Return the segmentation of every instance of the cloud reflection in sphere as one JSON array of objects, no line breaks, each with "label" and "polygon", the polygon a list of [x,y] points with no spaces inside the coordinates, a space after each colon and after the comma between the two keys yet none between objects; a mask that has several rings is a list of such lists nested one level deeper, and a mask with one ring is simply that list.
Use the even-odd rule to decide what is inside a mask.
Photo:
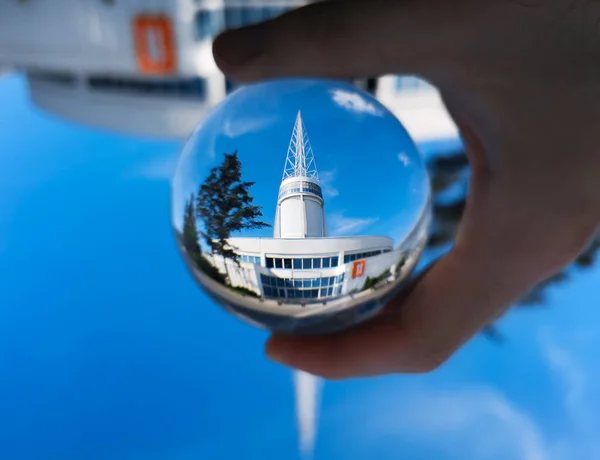
[{"label": "cloud reflection in sphere", "polygon": [[430,211],[430,183],[424,164],[411,138],[395,116],[373,97],[348,83],[325,80],[288,79],[260,83],[237,89],[215,108],[190,137],[179,161],[172,189],[172,221],[179,248],[195,280],[218,305],[247,322],[274,331],[296,334],[321,334],[342,330],[372,317],[406,285],[426,243]]}]

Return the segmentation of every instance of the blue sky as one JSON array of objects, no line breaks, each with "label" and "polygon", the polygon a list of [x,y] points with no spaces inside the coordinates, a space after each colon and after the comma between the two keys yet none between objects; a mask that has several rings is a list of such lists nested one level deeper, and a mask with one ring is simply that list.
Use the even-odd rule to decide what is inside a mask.
[{"label": "blue sky", "polygon": [[[273,223],[278,192],[291,135],[298,110],[300,110],[312,147],[323,188],[329,233],[335,235],[369,234],[391,236],[398,244],[412,228],[426,203],[428,192],[427,174],[413,143],[398,120],[379,103],[349,84],[306,80],[285,80],[260,84],[242,89],[221,105],[192,137],[181,166],[181,181],[177,183],[175,197],[181,204],[173,208],[178,217],[190,191],[196,191],[211,169],[222,162],[224,152],[238,151],[244,179],[256,183],[251,190],[257,204],[263,207],[264,221]],[[273,228],[236,236],[272,236]]]},{"label": "blue sky", "polygon": [[[262,350],[267,334],[244,324],[212,305],[191,279],[177,251],[170,228],[169,181],[181,146],[177,143],[148,141],[106,133],[58,120],[30,106],[21,79],[9,76],[0,81],[0,458],[10,460],[94,460],[297,459],[297,440],[291,372],[265,359]],[[395,376],[324,384],[315,459],[400,459],[548,460],[599,458],[600,396],[595,355],[600,344],[599,305],[600,268],[583,272],[573,271],[570,282],[549,289],[549,302],[541,309],[513,311],[499,323],[508,341],[501,347],[477,336],[440,370],[428,376]],[[318,167],[326,161],[319,148],[315,145]],[[272,168],[280,178],[283,157]]]}]

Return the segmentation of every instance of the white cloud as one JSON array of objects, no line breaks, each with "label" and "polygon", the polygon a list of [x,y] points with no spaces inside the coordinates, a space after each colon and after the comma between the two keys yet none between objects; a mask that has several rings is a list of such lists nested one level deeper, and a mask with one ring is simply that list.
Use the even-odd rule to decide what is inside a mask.
[{"label": "white cloud", "polygon": [[[415,386],[400,388],[396,379],[394,386],[384,390],[379,384],[376,393],[362,398],[353,395],[353,401],[342,401],[333,418],[326,416],[325,425],[333,422],[336,427],[346,419],[353,420],[346,437],[353,441],[346,448],[366,451],[385,442],[433,450],[444,454],[441,458],[466,458],[474,460],[500,460],[505,459],[534,460],[563,460],[600,458],[600,442],[597,437],[600,419],[595,411],[598,401],[598,391],[595,385],[595,368],[582,365],[583,354],[599,342],[580,344],[575,336],[570,342],[561,334],[561,340],[546,330],[539,335],[538,343],[542,361],[559,384],[557,396],[548,402],[557,416],[549,424],[546,414],[538,416],[513,401],[500,391],[492,387],[483,385],[461,389]],[[368,429],[364,425],[355,420],[369,420]],[[536,407],[536,401],[532,401],[532,407]],[[588,353],[593,361],[593,352]]]},{"label": "white cloud", "polygon": [[328,220],[331,227],[331,233],[334,235],[351,235],[364,229],[378,220],[378,218],[353,218],[347,217],[342,213],[332,213]]},{"label": "white cloud", "polygon": [[406,153],[404,152],[402,152],[398,154],[398,158],[406,168],[410,163],[410,159]]},{"label": "white cloud", "polygon": [[[598,401],[589,384],[590,378],[577,356],[575,344],[580,337],[576,337],[568,347],[558,342],[554,334],[548,329],[543,329],[540,333],[538,338],[543,358],[556,379],[561,384],[563,392],[562,404],[566,414],[565,419],[569,426],[569,438],[564,441],[565,459],[568,452],[570,458],[600,458],[600,443],[597,439],[597,433],[600,428],[600,421],[594,409]],[[596,348],[598,344],[596,339],[593,343],[583,344],[583,348],[590,347]]]},{"label": "white cloud", "polygon": [[[251,116],[249,117],[237,117],[233,122],[231,119],[227,119],[224,123],[222,129],[222,133],[227,136],[233,138],[249,133],[258,132],[266,128],[271,124],[277,121],[274,117],[256,116]],[[293,124],[293,120],[290,121],[290,134]]]},{"label": "white cloud", "polygon": [[[407,444],[418,448],[419,444],[444,454],[443,458],[467,458],[473,460],[494,460],[507,459],[532,460],[557,460],[551,454],[553,448],[549,446],[541,429],[525,411],[510,402],[499,392],[487,387],[481,387],[457,390],[417,389],[398,391],[397,387],[384,392],[379,391],[376,400],[344,405],[339,418],[353,420],[354,428],[345,436],[352,441],[347,448],[367,451],[384,442],[393,442],[400,446]],[[358,420],[368,420],[370,424],[359,423]]]},{"label": "white cloud", "polygon": [[384,112],[374,104],[368,101],[362,96],[360,94],[340,89],[336,89],[331,91],[333,101],[340,106],[348,110],[358,113],[367,113],[376,116],[383,116]]},{"label": "white cloud", "polygon": [[330,171],[323,171],[319,172],[319,180],[323,191],[324,197],[330,199],[339,196],[339,190],[333,186],[333,181],[336,175],[335,169]]}]

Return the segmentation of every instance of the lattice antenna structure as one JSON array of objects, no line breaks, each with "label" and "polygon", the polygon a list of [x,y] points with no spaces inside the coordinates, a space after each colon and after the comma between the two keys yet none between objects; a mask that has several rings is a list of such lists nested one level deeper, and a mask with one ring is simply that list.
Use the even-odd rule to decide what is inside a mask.
[{"label": "lattice antenna structure", "polygon": [[307,132],[302,119],[301,112],[298,111],[287,153],[283,176],[282,180],[294,177],[302,177],[311,178],[317,181],[319,180],[314,156]]}]

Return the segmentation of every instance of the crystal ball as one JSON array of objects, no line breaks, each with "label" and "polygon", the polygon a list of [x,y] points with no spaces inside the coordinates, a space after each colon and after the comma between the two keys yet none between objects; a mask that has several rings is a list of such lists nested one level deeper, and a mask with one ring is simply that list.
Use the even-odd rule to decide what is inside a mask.
[{"label": "crystal ball", "polygon": [[375,98],[348,82],[314,79],[282,79],[239,87],[213,109],[188,139],[180,157],[172,184],[172,224],[178,246],[190,272],[201,288],[218,305],[244,321],[267,330],[296,335],[326,334],[343,330],[373,317],[406,287],[428,239],[431,192],[428,174],[418,149],[399,119]]}]

